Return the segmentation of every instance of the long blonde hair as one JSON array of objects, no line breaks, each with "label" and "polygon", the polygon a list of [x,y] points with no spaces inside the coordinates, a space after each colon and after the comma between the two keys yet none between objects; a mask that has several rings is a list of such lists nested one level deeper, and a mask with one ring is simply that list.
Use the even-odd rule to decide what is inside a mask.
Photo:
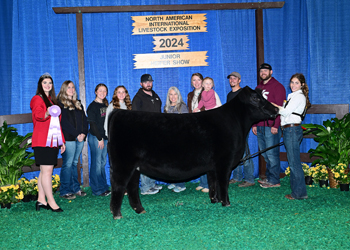
[{"label": "long blonde hair", "polygon": [[64,108],[68,108],[70,110],[74,110],[75,108],[79,110],[82,110],[81,103],[78,99],[77,101],[77,95],[76,90],[74,93],[72,99],[69,99],[69,98],[66,92],[67,92],[68,86],[71,82],[73,85],[75,89],[74,83],[72,81],[68,80],[67,80],[65,81],[64,81],[57,96],[57,100],[58,98],[62,104],[63,104]]}]

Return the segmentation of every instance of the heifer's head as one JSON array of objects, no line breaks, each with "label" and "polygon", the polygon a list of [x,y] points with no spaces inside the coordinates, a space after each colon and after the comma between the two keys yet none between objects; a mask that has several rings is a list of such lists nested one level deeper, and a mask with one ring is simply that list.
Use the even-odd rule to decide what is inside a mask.
[{"label": "heifer's head", "polygon": [[247,86],[242,89],[242,90],[237,97],[239,96],[240,100],[244,103],[245,103],[246,112],[248,112],[253,122],[257,122],[263,120],[271,119],[275,119],[278,113],[278,109],[264,98],[260,89],[254,90],[253,90]]}]

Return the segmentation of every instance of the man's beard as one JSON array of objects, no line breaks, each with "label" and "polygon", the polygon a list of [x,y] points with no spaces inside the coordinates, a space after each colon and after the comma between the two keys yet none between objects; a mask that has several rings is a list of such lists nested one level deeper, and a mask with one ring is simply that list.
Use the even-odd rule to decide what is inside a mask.
[{"label": "man's beard", "polygon": [[261,76],[259,77],[263,80],[267,80],[271,78],[271,74],[270,73],[268,74],[267,75],[262,77]]},{"label": "man's beard", "polygon": [[145,91],[152,91],[152,87],[154,86],[148,86],[147,87],[143,87],[141,88]]}]

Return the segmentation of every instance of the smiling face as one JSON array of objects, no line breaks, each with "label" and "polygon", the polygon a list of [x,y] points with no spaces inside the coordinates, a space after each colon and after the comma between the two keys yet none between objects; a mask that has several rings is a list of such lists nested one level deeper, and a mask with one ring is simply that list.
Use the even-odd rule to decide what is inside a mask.
[{"label": "smiling face", "polygon": [[210,79],[206,79],[204,80],[202,85],[205,91],[208,91],[212,89],[213,87],[213,83]]},{"label": "smiling face", "polygon": [[299,79],[297,78],[292,78],[292,80],[290,82],[290,87],[293,93],[294,92],[300,90],[302,87],[302,85]]},{"label": "smiling face", "polygon": [[191,80],[192,85],[196,90],[200,90],[202,87],[202,79],[196,75],[194,75]]},{"label": "smiling face", "polygon": [[175,106],[178,100],[178,95],[174,90],[170,90],[169,92],[169,96],[170,104],[171,106]]},{"label": "smiling face", "polygon": [[51,90],[53,85],[52,84],[52,80],[49,78],[45,78],[42,82],[42,87],[47,97],[48,95],[49,97],[49,93]]},{"label": "smiling face", "polygon": [[121,87],[117,89],[117,96],[120,102],[124,102],[125,101],[126,93],[124,88],[122,87]]},{"label": "smiling face", "polygon": [[240,88],[240,85],[241,79],[235,76],[230,76],[229,81],[230,85],[233,90],[234,92],[235,90]]},{"label": "smiling face", "polygon": [[98,102],[102,103],[102,102],[106,96],[107,95],[107,91],[106,87],[102,86],[100,86],[95,93],[96,95],[96,99],[94,99]]},{"label": "smiling face", "polygon": [[75,94],[75,87],[73,83],[71,82],[70,82],[67,87],[66,93],[69,99],[72,99],[74,94]]},{"label": "smiling face", "polygon": [[259,73],[260,77],[263,81],[266,81],[270,79],[272,75],[272,70],[266,69],[261,69]]}]

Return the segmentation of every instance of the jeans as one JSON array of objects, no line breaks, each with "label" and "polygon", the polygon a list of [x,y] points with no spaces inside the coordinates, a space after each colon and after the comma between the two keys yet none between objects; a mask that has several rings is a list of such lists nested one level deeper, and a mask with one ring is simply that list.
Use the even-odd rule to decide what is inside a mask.
[{"label": "jeans", "polygon": [[90,179],[90,184],[92,192],[92,194],[97,196],[103,193],[108,190],[109,190],[109,186],[107,184],[105,167],[107,158],[107,140],[104,140],[104,148],[99,150],[98,145],[98,141],[97,137],[93,136],[94,135],[89,134],[88,139],[89,146],[90,148],[91,154]]},{"label": "jeans", "polygon": [[77,140],[73,141],[66,141],[65,146],[66,144],[66,149],[62,156],[62,166],[60,174],[60,183],[61,181],[60,190],[60,195],[62,196],[68,194],[72,194],[77,193],[80,189],[80,185],[78,181],[77,164],[82,151],[84,145],[84,141],[80,142]]},{"label": "jeans", "polygon": [[300,144],[303,138],[303,132],[301,126],[294,127],[289,127],[283,130],[284,145],[286,149],[288,161],[290,169],[290,183],[292,192],[291,196],[296,199],[300,199],[307,198],[307,194],[305,181],[304,174],[301,163],[300,154]]},{"label": "jeans", "polygon": [[[250,183],[254,183],[254,166],[253,162],[251,158],[250,158],[243,162],[243,164],[239,164],[236,169],[233,170],[233,179],[237,181],[241,181],[243,180],[243,176],[242,171],[244,171],[244,177],[245,181]],[[246,143],[245,150],[243,157],[244,158],[248,155],[250,154],[248,142],[249,134],[246,139]]]},{"label": "jeans", "polygon": [[154,179],[150,178],[149,177],[142,174],[140,175],[141,183],[140,187],[141,193],[145,193],[146,192],[150,189],[154,187],[156,184]]},{"label": "jeans", "polygon": [[[262,154],[266,162],[266,174],[268,182],[272,184],[280,184],[280,154],[280,150],[279,146],[277,146],[263,153]],[[278,129],[278,134],[271,134],[271,127],[257,126],[257,136],[258,140],[259,150],[263,150],[274,145],[280,143],[281,131],[280,126]]]},{"label": "jeans", "polygon": [[204,188],[210,188],[208,186],[207,175],[204,175],[200,177],[199,187],[200,186]]}]

